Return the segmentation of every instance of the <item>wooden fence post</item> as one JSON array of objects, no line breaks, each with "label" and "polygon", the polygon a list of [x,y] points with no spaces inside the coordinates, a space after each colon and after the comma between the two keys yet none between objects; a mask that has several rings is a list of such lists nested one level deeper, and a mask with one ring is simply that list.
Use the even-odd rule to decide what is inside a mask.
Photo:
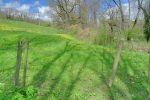
[{"label": "wooden fence post", "polygon": [[22,41],[18,41],[18,46],[17,55],[17,59],[16,63],[17,61],[16,67],[15,80],[15,86],[19,86],[19,75],[21,62],[22,52]]},{"label": "wooden fence post", "polygon": [[26,86],[26,76],[28,63],[28,53],[29,45],[29,41],[26,42],[25,53],[24,65],[23,78],[23,86]]}]

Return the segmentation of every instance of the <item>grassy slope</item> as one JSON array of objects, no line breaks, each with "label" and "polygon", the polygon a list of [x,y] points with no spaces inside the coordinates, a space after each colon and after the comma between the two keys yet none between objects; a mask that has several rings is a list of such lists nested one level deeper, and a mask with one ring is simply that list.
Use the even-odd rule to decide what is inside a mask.
[{"label": "grassy slope", "polygon": [[[13,84],[15,69],[16,58],[17,42],[19,39],[25,41],[30,39],[29,60],[29,66],[28,70],[27,81],[28,85],[33,85],[39,89],[39,98],[43,100],[43,99],[47,99],[50,97],[57,100],[59,99],[68,100],[66,99],[75,100],[87,100],[116,99],[135,99],[135,100],[144,98],[146,100],[150,99],[150,83],[147,79],[147,73],[148,55],[142,52],[129,52],[123,51],[117,74],[113,87],[110,89],[107,85],[108,79],[111,73],[112,66],[115,53],[115,50],[108,48],[100,46],[88,45],[80,42],[67,35],[58,33],[66,33],[62,30],[60,30],[53,28],[48,28],[34,25],[23,22],[14,21],[0,20],[0,89],[6,89]],[[23,68],[23,61],[21,68]]]}]

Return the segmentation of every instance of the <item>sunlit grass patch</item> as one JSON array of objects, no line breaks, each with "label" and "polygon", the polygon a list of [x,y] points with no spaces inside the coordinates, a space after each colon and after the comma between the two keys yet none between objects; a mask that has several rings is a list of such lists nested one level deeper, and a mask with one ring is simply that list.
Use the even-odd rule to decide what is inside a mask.
[{"label": "sunlit grass patch", "polygon": [[[113,100],[122,99],[135,99],[135,100],[143,98],[149,100],[150,88],[150,83],[147,78],[148,54],[141,52],[136,52],[123,50],[119,63],[115,81],[112,88],[108,88],[108,82],[111,74],[113,62],[116,52],[117,48],[107,47],[108,46],[90,45],[85,43],[77,40],[69,35],[65,34],[64,30],[39,26],[17,21],[11,21],[3,20],[0,24],[0,85],[0,89],[5,90],[14,85],[14,77],[16,62],[17,44],[18,40],[22,40],[24,45],[27,40],[31,41],[30,42],[28,63],[27,78],[27,85],[32,86],[38,90],[37,98],[43,100],[51,99],[52,98],[58,100],[62,99],[65,100],[108,100],[115,99]],[[20,80],[20,84],[22,81],[22,76],[24,61],[24,50],[25,46],[23,46],[23,53],[22,57],[23,59],[21,67]]]}]

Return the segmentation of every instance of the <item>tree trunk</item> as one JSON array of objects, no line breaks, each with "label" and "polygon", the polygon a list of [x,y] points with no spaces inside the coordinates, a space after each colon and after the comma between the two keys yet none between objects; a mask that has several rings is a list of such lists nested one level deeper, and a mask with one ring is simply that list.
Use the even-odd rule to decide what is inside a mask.
[{"label": "tree trunk", "polygon": [[85,27],[87,24],[87,8],[86,1],[84,0],[80,2],[80,8],[79,13],[80,21],[82,29],[85,29]]},{"label": "tree trunk", "polygon": [[[122,50],[123,44],[123,40],[118,41],[120,42],[118,48],[116,56],[114,62],[112,71],[112,75],[109,83],[109,87],[111,87],[115,78],[115,75],[117,71],[119,61]],[[122,4],[121,0],[119,0],[119,8],[121,16],[121,31],[123,32],[125,28],[125,22],[123,10]],[[120,36],[120,38],[121,38],[121,37]]]},{"label": "tree trunk", "polygon": [[150,50],[149,52],[149,60],[148,71],[148,78],[150,81]]},{"label": "tree trunk", "polygon": [[22,41],[19,41],[18,44],[17,57],[16,71],[15,75],[16,73],[15,78],[15,86],[18,86],[19,84],[19,75],[21,62],[22,50]]},{"label": "tree trunk", "polygon": [[97,17],[96,8],[94,8],[93,14],[93,18],[94,26],[97,27]]},{"label": "tree trunk", "polygon": [[119,0],[119,4],[121,16],[121,29],[123,32],[124,28],[124,22],[125,22],[123,10],[121,0]]},{"label": "tree trunk", "polygon": [[147,69],[148,73],[148,78],[150,81],[150,50],[149,43],[147,41],[148,51],[149,57],[148,68],[147,67],[148,71]]},{"label": "tree trunk", "polygon": [[128,18],[129,16],[128,21],[129,21],[128,24],[128,28],[130,28],[130,24],[131,12],[131,2],[132,1],[128,0],[129,8],[129,14]]},{"label": "tree trunk", "polygon": [[26,42],[25,55],[25,62],[24,66],[23,79],[23,86],[27,85],[26,84],[26,76],[28,63],[28,53],[29,45],[29,41]]},{"label": "tree trunk", "polygon": [[123,41],[121,40],[118,48],[117,53],[115,57],[115,58],[112,71],[112,75],[109,82],[109,87],[111,87],[114,80],[115,76],[117,70],[120,57],[123,45]]}]

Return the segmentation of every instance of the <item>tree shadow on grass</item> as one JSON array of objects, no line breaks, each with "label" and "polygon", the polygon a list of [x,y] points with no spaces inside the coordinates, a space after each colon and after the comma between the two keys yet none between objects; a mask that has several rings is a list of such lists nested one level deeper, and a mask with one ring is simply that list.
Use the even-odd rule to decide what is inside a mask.
[{"label": "tree shadow on grass", "polygon": [[[3,69],[0,70],[0,75],[1,81],[0,79],[1,83],[2,81],[7,84],[10,83],[8,84],[13,83],[14,79],[13,81],[14,78],[15,66],[14,64],[14,67],[7,68]],[[4,77],[5,77],[5,78],[4,79]]]},{"label": "tree shadow on grass", "polygon": [[[150,82],[148,80],[145,74],[140,71],[140,68],[137,68],[139,62],[138,61],[136,65],[133,65],[132,59],[130,60],[126,57],[125,59],[122,55],[119,62],[118,69],[116,75],[122,84],[124,84],[124,85],[126,89],[126,93],[124,90],[121,90],[125,88],[123,87],[119,87],[120,84],[118,82],[118,86],[117,84],[113,84],[113,85],[110,89],[108,85],[107,85],[110,77],[109,76],[111,75],[110,70],[112,70],[111,65],[112,67],[113,62],[111,61],[114,61],[109,59],[113,59],[112,55],[109,54],[109,57],[111,58],[105,57],[104,55],[104,62],[107,67],[107,68],[111,68],[109,69],[104,69],[108,71],[107,72],[103,74],[101,74],[101,78],[106,86],[108,90],[107,93],[111,100],[119,99],[130,99],[128,98],[135,100],[143,100],[141,99],[149,100],[150,98],[149,93],[150,93],[147,89],[143,84],[143,83],[149,85]],[[129,68],[133,71],[134,75],[130,75],[128,69]],[[92,69],[93,70],[98,74],[100,74],[96,71],[98,70]],[[129,94],[126,94],[127,93]],[[131,97],[128,97],[129,96]]]},{"label": "tree shadow on grass", "polygon": [[[99,63],[101,63],[101,67],[102,71],[101,69],[102,73],[104,71],[102,70],[107,70],[108,74],[110,72],[112,67],[114,57],[113,54],[115,54],[111,52],[106,50],[104,47],[102,52],[100,52],[94,51],[96,57],[97,56],[99,60]],[[100,57],[101,55],[102,57],[103,58]],[[104,67],[104,65],[105,65],[105,66]],[[109,71],[109,69],[110,69],[110,70]]]},{"label": "tree shadow on grass", "polygon": [[[137,66],[133,65],[133,62],[131,60],[123,58],[125,57],[120,58],[122,59],[123,63],[124,66],[121,66],[118,70],[118,76],[123,83],[124,81],[124,83],[128,88],[129,91],[132,96],[132,98],[133,100],[137,99],[141,99],[150,100],[150,91],[148,91],[146,87],[143,85],[145,84],[149,85],[150,83],[150,81],[148,81],[148,77],[146,76],[145,72],[141,71],[140,68],[137,68],[141,66],[137,64],[141,62],[137,62],[136,65]],[[129,73],[128,68],[130,68],[134,74],[132,75]]]},{"label": "tree shadow on grass", "polygon": [[[142,74],[141,72],[140,74],[140,69],[138,69],[135,65],[134,66],[131,58],[131,60],[127,60],[129,59],[122,57],[124,56],[121,56],[118,67],[116,75],[121,82],[126,86],[127,90],[127,91],[131,97],[131,99],[136,100],[134,99],[138,100],[136,99],[141,99],[145,98],[145,100],[146,100],[150,99],[147,89],[144,87],[142,83],[145,82],[146,82],[147,79],[146,76],[140,76]],[[108,86],[108,93],[111,99],[118,99],[118,97],[125,99],[129,99],[130,97],[127,97],[127,95],[121,88],[124,88],[122,87],[120,88],[120,87],[114,84],[113,85],[110,89]],[[111,67],[113,63],[114,62],[110,62],[110,60],[108,60],[108,59],[104,57],[105,65]],[[133,76],[129,75],[128,71],[128,67],[130,67],[130,68],[134,73],[134,75]],[[109,75],[111,75],[111,73],[107,73],[110,72],[108,70],[112,70],[112,67],[111,69],[107,69],[107,72],[106,75],[111,76]],[[106,80],[108,81],[104,83],[107,84],[105,83],[109,84],[108,83],[110,77],[104,79],[108,79]],[[138,76],[140,77],[138,78],[135,77]],[[137,65],[138,67],[138,62]],[[113,58],[112,56],[111,58]],[[113,61],[112,59],[111,61]],[[104,76],[106,77],[108,76]],[[107,61],[109,62],[106,62]]]},{"label": "tree shadow on grass", "polygon": [[62,69],[58,75],[53,79],[54,82],[50,85],[49,90],[49,91],[44,94],[45,95],[41,97],[41,100],[47,100],[49,97],[50,96],[54,93],[53,92],[59,83],[61,79],[63,74],[67,68],[67,66],[70,62],[70,61],[72,58],[72,54],[69,55],[69,56],[62,66],[63,67],[59,67],[62,68]]},{"label": "tree shadow on grass", "polygon": [[91,53],[85,60],[82,66],[79,70],[76,77],[75,78],[71,80],[71,82],[66,91],[65,95],[64,100],[71,100],[71,98],[70,98],[72,94],[73,90],[75,87],[75,86],[80,78],[81,75],[83,71],[86,67],[89,60],[91,56]]},{"label": "tree shadow on grass", "polygon": [[103,82],[103,85],[104,83],[107,89],[105,90],[107,90],[106,93],[110,100],[114,100],[118,99],[116,100],[120,99],[122,99],[118,97],[120,96],[124,97],[125,100],[128,100],[128,98],[126,98],[126,93],[119,88],[118,86],[114,85],[110,88],[108,84],[108,81],[109,77],[106,77],[102,72],[101,74],[101,78]]},{"label": "tree shadow on grass", "polygon": [[46,80],[46,78],[48,71],[57,60],[61,57],[67,52],[68,48],[69,44],[68,46],[69,43],[67,42],[65,47],[63,51],[54,57],[54,59],[44,65],[40,71],[34,76],[32,81],[31,84],[33,84],[37,87],[40,87]]},{"label": "tree shadow on grass", "polygon": [[[110,87],[109,87],[107,78],[105,77],[103,73],[99,74],[101,75],[102,82],[103,82],[108,90],[110,90]],[[107,91],[107,93],[111,100],[115,100],[114,99],[112,91]]]},{"label": "tree shadow on grass", "polygon": [[14,40],[16,41],[10,41],[8,42],[7,38],[5,41],[7,41],[5,44],[0,45],[0,51],[6,51],[4,52],[9,51],[16,51],[17,49],[17,45],[18,41]]},{"label": "tree shadow on grass", "polygon": [[[119,95],[124,96],[125,98],[126,94],[125,95],[124,91],[121,90],[118,86],[114,85],[113,86],[111,89],[108,84],[111,73],[113,62],[114,56],[113,58],[113,53],[112,53],[105,51],[104,50],[103,59],[98,59],[101,61],[98,63],[102,63],[102,65],[105,65],[104,70],[105,71],[101,70],[98,70],[98,69],[94,67],[90,67],[90,69],[94,71],[100,78],[100,81],[101,79],[103,84],[104,84],[105,91],[107,95],[105,95],[109,97],[109,99],[113,100],[118,99],[120,99],[115,97],[117,97],[116,94],[117,93],[119,92]],[[98,55],[100,55],[99,52]]]},{"label": "tree shadow on grass", "polygon": [[15,69],[15,66],[13,67],[2,69],[1,68],[0,73],[9,71]]},{"label": "tree shadow on grass", "polygon": [[[113,92],[109,90],[111,90],[111,89],[108,84],[108,78],[109,80],[108,75],[108,73],[111,71],[107,71],[109,70],[107,69],[111,67],[111,65],[113,57],[110,53],[106,52],[108,53],[106,53],[103,55],[103,59],[102,59],[98,57],[98,58],[100,62],[98,63],[102,63],[101,67],[99,65],[98,69],[97,67],[89,67],[89,69],[93,71],[94,73],[95,71],[95,74],[99,77],[101,81],[104,86],[101,87],[105,89],[103,91],[107,94],[105,95],[109,97],[109,99],[114,100],[115,100],[113,94]],[[106,68],[102,68],[102,69],[100,68],[104,66],[103,65],[105,65],[105,67],[108,67]],[[100,53],[97,54],[100,55]],[[103,70],[105,69],[105,71]],[[99,85],[101,85],[100,83]]]}]

